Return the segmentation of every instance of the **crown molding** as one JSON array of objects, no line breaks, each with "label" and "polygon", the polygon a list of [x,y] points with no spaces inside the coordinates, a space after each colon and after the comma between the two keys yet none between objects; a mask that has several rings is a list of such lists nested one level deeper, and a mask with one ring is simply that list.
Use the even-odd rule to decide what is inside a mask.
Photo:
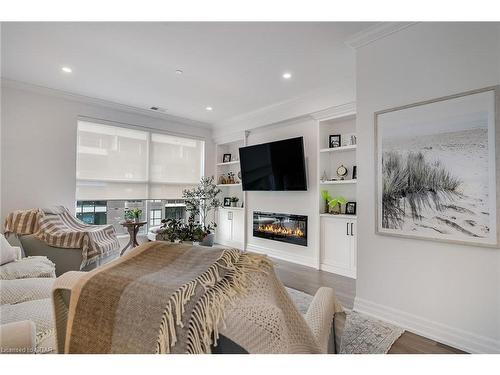
[{"label": "crown molding", "polygon": [[332,119],[349,116],[356,116],[356,102],[350,102],[345,104],[337,106],[330,107],[323,110],[312,113],[311,117],[316,120],[321,121]]},{"label": "crown molding", "polygon": [[377,24],[359,32],[353,35],[345,41],[346,45],[354,49],[360,48],[392,34],[398,32],[418,23],[416,22],[382,22]]},{"label": "crown molding", "polygon": [[70,92],[33,84],[15,80],[8,79],[1,77],[1,86],[15,89],[19,89],[36,93],[74,101],[86,104],[96,105],[129,113],[137,114],[166,121],[177,124],[206,129],[212,129],[212,124],[207,123],[186,118],[163,113],[118,103],[111,101],[87,96]]}]

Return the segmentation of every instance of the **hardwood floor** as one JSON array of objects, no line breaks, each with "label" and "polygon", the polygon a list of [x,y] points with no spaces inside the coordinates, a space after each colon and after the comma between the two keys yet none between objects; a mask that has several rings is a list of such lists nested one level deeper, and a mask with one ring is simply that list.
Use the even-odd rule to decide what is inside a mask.
[{"label": "hardwood floor", "polygon": [[[349,278],[308,267],[280,260],[273,258],[278,276],[286,286],[313,295],[319,287],[324,286],[332,287],[343,306],[352,309],[354,303],[356,282],[354,279]],[[401,337],[394,343],[388,354],[454,354],[465,353],[462,351],[416,334],[405,331]]]}]

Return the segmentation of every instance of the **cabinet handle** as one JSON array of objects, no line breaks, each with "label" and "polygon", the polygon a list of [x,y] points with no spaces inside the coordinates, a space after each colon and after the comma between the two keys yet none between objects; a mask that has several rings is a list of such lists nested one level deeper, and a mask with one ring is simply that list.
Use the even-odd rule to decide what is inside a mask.
[{"label": "cabinet handle", "polygon": [[351,236],[353,236],[353,223],[351,223]]},{"label": "cabinet handle", "polygon": [[349,235],[349,223],[347,223],[346,228],[346,235]]}]

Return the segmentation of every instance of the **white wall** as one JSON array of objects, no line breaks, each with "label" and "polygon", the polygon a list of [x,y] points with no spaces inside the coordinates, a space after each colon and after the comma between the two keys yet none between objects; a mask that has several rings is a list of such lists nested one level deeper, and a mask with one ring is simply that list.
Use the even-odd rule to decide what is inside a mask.
[{"label": "white wall", "polygon": [[357,110],[358,148],[358,275],[355,308],[398,323],[424,335],[467,350],[482,352],[500,352],[500,249],[483,248],[375,235],[375,208],[374,203],[375,179],[373,167],[374,147],[374,112],[381,110],[500,83],[500,24],[468,24],[420,23],[357,50]]},{"label": "white wall", "polygon": [[213,143],[211,139],[211,130],[207,128],[197,127],[156,117],[113,108],[109,105],[101,104],[97,101],[28,86],[2,80],[2,108],[1,171],[2,175],[1,190],[2,223],[6,214],[12,210],[55,205],[63,205],[74,211],[75,202],[76,134],[78,116],[84,116],[146,127],[206,138],[206,175],[213,175]]},{"label": "white wall", "polygon": [[[256,144],[302,136],[304,137],[304,143],[308,183],[308,191],[288,192],[247,192],[246,202],[247,226],[247,249],[262,252],[275,257],[315,267],[318,267],[318,251],[317,234],[319,217],[318,212],[317,184],[319,179],[317,175],[317,123],[311,119],[302,119],[251,131],[248,140],[248,145]],[[308,215],[308,246],[306,247],[253,237],[252,232],[253,211],[261,211],[304,215]]]}]

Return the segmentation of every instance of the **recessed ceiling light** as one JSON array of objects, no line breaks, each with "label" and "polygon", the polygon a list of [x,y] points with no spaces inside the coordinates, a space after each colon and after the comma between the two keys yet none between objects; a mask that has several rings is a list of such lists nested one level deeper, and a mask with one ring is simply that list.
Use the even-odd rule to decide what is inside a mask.
[{"label": "recessed ceiling light", "polygon": [[70,67],[64,66],[60,69],[64,72],[67,73],[72,73],[72,69]]},{"label": "recessed ceiling light", "polygon": [[290,72],[286,72],[282,74],[282,77],[285,79],[289,79],[293,76],[292,75]]},{"label": "recessed ceiling light", "polygon": [[178,69],[174,72],[178,75],[182,75],[183,73],[183,71],[179,69]]},{"label": "recessed ceiling light", "polygon": [[207,106],[206,109],[207,111],[211,111],[214,109],[210,106]]}]

